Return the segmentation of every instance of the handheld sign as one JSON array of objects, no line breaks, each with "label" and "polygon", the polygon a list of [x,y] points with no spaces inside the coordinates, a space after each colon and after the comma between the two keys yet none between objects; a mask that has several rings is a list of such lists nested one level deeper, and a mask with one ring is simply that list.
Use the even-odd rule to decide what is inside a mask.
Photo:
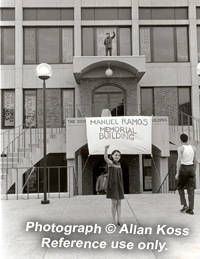
[{"label": "handheld sign", "polygon": [[104,154],[105,146],[110,145],[109,151],[117,149],[123,154],[151,154],[152,148],[152,116],[124,116],[122,117],[94,117],[86,118],[86,125],[88,145],[90,155]]}]

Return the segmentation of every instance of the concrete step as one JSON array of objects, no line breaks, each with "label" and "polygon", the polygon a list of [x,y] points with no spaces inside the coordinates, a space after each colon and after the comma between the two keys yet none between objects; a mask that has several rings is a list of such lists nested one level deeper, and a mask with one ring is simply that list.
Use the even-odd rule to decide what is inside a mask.
[{"label": "concrete step", "polygon": [[19,150],[18,148],[19,152],[26,152],[24,153],[28,152],[26,153],[30,152],[29,153],[31,152],[31,148],[19,148]]},{"label": "concrete step", "polygon": [[[24,157],[24,152],[16,152],[12,153],[8,153],[7,156],[8,157],[22,157],[20,158]],[[26,157],[26,153],[25,151],[25,155]],[[27,154],[29,154],[28,152]]]},{"label": "concrete step", "polygon": [[50,140],[51,139],[53,139],[57,138],[57,134],[53,134],[49,135]]},{"label": "concrete step", "polygon": [[5,163],[9,162],[7,163],[13,162],[17,162],[18,163],[23,162],[23,157],[19,157],[19,160],[17,156],[12,156],[14,157],[7,156],[9,157],[0,158],[0,163]]},{"label": "concrete step", "polygon": [[11,168],[17,168],[18,163],[16,162],[7,162],[9,163],[5,162],[7,163],[3,162],[5,163],[1,162],[0,163],[1,171],[2,169]]},{"label": "concrete step", "polygon": [[35,148],[39,148],[41,144],[37,143],[38,144],[34,143],[36,144],[28,144],[29,148],[32,148],[30,147]]}]

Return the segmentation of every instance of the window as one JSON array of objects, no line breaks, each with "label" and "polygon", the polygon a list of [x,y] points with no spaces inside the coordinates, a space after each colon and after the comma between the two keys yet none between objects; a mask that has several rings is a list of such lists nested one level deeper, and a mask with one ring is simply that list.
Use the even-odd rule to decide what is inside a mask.
[{"label": "window", "polygon": [[111,113],[112,116],[124,116],[125,114],[125,98],[123,90],[115,86],[109,85],[105,86],[103,86],[95,90],[94,94],[93,95],[93,116],[96,117],[101,117],[102,110],[105,109],[109,109]]},{"label": "window", "polygon": [[131,20],[131,8],[112,8],[106,7],[108,8],[82,8],[81,13],[82,20]]},{"label": "window", "polygon": [[66,124],[66,118],[74,118],[75,116],[74,98],[74,89],[63,89],[62,92],[62,109],[63,113],[62,111],[63,117],[63,126],[67,125]]},{"label": "window", "polygon": [[141,88],[141,115],[150,116],[155,114],[154,109],[154,92],[153,88]]},{"label": "window", "polygon": [[24,64],[36,64],[44,62],[53,64],[64,63],[72,63],[73,59],[73,28],[61,27],[57,27],[53,28],[46,27],[44,28],[24,28]]},{"label": "window", "polygon": [[[188,117],[191,116],[192,115],[191,108],[191,99],[190,88],[188,87],[180,87],[182,88],[178,88],[178,109],[183,113],[179,113],[179,125],[190,125],[192,124],[191,117]],[[190,115],[188,116],[186,115]]]},{"label": "window", "polygon": [[146,55],[146,62],[189,62],[188,45],[188,27],[184,26],[156,26],[154,27],[140,27],[140,55]]},{"label": "window", "polygon": [[200,19],[200,7],[197,7],[196,10],[196,19]]},{"label": "window", "polygon": [[15,64],[15,29],[11,27],[7,27],[7,28],[2,27],[0,30],[1,36],[1,41],[0,45],[1,53],[1,64],[6,65],[10,65]]},{"label": "window", "polygon": [[197,26],[197,40],[198,54],[198,61],[200,61],[200,26]]},{"label": "window", "polygon": [[27,21],[34,20],[74,20],[74,9],[72,8],[32,8],[24,8],[23,11],[23,20]]},{"label": "window", "polygon": [[[46,118],[46,127],[61,127],[65,126],[65,121],[66,117],[70,118],[74,117],[75,113],[74,104],[74,89],[46,89],[46,107],[47,111]],[[24,94],[24,107],[23,111],[24,125],[25,128],[30,127],[30,124],[33,128],[37,127],[38,128],[43,127],[43,89],[34,89],[30,90],[26,89],[23,94]]]},{"label": "window", "polygon": [[2,106],[3,104],[2,110],[2,114],[3,114],[2,118],[3,128],[15,127],[15,94],[14,90],[3,90],[3,96]]},{"label": "window", "polygon": [[15,9],[13,8],[0,8],[0,20],[3,21],[14,21],[15,19]]},{"label": "window", "polygon": [[85,56],[105,56],[106,54],[104,43],[105,37],[106,37],[106,33],[110,33],[111,37],[113,34],[114,31],[115,33],[115,38],[113,38],[112,43],[112,56],[123,55],[131,55],[131,29],[128,27],[95,27],[97,28],[89,27],[83,27],[82,30],[82,55]]},{"label": "window", "polygon": [[36,127],[36,90],[24,90],[24,121],[25,127],[29,127],[31,124],[31,127]]},{"label": "window", "polygon": [[130,28],[119,28],[119,55],[123,56],[127,55],[131,55],[131,35]]},{"label": "window", "polygon": [[191,108],[191,98],[190,87],[154,87],[156,88],[148,87],[142,87],[141,90],[141,115],[149,116],[153,115],[158,116],[168,116],[170,125],[191,125],[192,121],[190,116],[192,115]]},{"label": "window", "polygon": [[47,63],[62,63],[60,62],[59,47],[59,34],[60,32],[58,28],[41,28],[43,29],[38,29],[37,33],[38,39],[38,51],[37,49],[38,55],[38,62],[41,63],[45,61]]},{"label": "window", "polygon": [[173,27],[166,27],[164,28],[160,27],[157,27],[153,28],[153,36],[152,34],[154,40],[153,49],[154,56],[153,57],[155,62],[160,62],[164,61],[167,62],[171,62],[175,61],[175,53],[174,42]]},{"label": "window", "polygon": [[139,20],[171,20],[188,19],[188,8],[186,7],[179,7],[177,8],[139,8]]}]

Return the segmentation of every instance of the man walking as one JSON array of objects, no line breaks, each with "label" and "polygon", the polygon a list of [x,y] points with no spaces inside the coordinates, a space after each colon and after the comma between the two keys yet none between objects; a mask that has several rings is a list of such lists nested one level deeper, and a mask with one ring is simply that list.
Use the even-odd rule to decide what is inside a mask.
[{"label": "man walking", "polygon": [[[192,215],[194,214],[194,199],[195,177],[195,173],[197,165],[196,153],[196,149],[194,146],[187,144],[188,138],[189,137],[185,134],[181,134],[180,139],[182,144],[183,145],[178,148],[177,171],[175,178],[178,180],[177,188],[180,196],[180,201],[183,206],[183,208],[179,211],[184,212],[185,212]],[[185,197],[184,188],[186,185],[188,196],[188,206]]]}]

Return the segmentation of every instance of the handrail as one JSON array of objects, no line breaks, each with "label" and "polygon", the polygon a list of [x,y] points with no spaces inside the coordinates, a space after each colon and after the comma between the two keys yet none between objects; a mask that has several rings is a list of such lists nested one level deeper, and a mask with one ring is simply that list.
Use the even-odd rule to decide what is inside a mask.
[{"label": "handrail", "polygon": [[[24,128],[18,132],[17,136],[14,135],[13,140],[9,142],[9,144],[4,148],[2,154],[1,152],[2,162],[2,168],[13,168],[17,165],[13,163],[19,163],[20,159],[20,152],[22,153],[23,151],[23,155],[21,155],[22,158],[26,156],[27,147],[32,153],[33,149],[33,146],[38,146],[41,142],[43,135],[43,128],[38,127],[36,126],[44,120],[41,119],[37,120],[34,124],[35,128],[34,129],[31,123],[28,128]],[[52,120],[50,130],[51,131],[47,132],[47,136],[50,135],[54,136],[53,135],[61,132],[64,129],[61,127],[57,127],[53,128],[54,123]],[[62,121],[59,122],[62,123]],[[11,164],[9,162],[10,160]]]},{"label": "handrail", "polygon": [[[160,193],[160,191],[164,185],[166,181],[170,175],[170,173],[171,173],[175,172],[173,171],[175,167],[176,169],[176,163],[175,163],[173,164],[172,165],[169,170],[163,181],[160,186],[157,192],[158,193]],[[174,190],[174,194],[176,190],[176,189],[175,187]],[[169,190],[170,188],[171,187],[173,186],[169,186]],[[174,177],[173,174],[172,177]],[[175,178],[174,181],[175,183]]]},{"label": "handrail", "polygon": [[0,134],[5,134],[10,131],[16,129],[20,127],[23,127],[27,124],[25,123],[23,124],[22,124],[13,128],[8,129],[2,132],[3,129],[2,128]]},{"label": "handrail", "polygon": [[78,195],[78,184],[77,177],[76,176],[74,166],[73,168],[74,182],[75,187],[74,190],[74,195]]},{"label": "handrail", "polygon": [[[169,118],[169,126],[171,126],[173,131],[175,132],[176,131],[180,133],[185,133],[183,132],[188,131],[188,134],[189,140],[193,140],[199,142],[200,138],[200,119],[191,115],[187,114],[184,112],[172,106],[167,103],[162,102],[163,97],[155,104],[157,105],[153,104],[153,109],[155,112],[155,106],[157,109],[157,114],[155,115],[159,116],[159,112],[161,113],[160,116],[168,116]],[[149,109],[145,109],[147,116],[148,114]],[[162,112],[162,108],[164,108],[164,115]],[[150,104],[146,104],[147,106]],[[190,127],[193,126],[193,128]]]},{"label": "handrail", "polygon": [[[6,174],[5,184],[6,188],[5,193],[2,194],[7,196],[6,197],[7,201],[10,194],[11,195],[15,194],[16,195],[16,199],[19,199],[19,196],[23,195],[23,198],[25,194],[28,200],[29,198],[30,193],[35,194],[36,194],[36,198],[38,198],[38,200],[43,193],[42,188],[43,188],[42,181],[43,171],[43,167],[38,166],[40,167],[24,167],[15,168],[16,174],[15,173],[16,178],[14,182],[15,184],[15,189],[14,193],[11,190],[9,186],[8,188],[8,174]],[[61,198],[61,193],[67,193],[69,192],[68,187],[68,179],[67,174],[63,174],[64,176],[64,180],[63,178],[61,182],[61,170],[66,170],[66,173],[68,168],[72,168],[74,171],[74,166],[69,166],[65,165],[67,166],[47,166],[48,182],[48,187],[47,194],[48,192],[48,197],[50,197],[51,193],[57,193],[59,198]],[[56,187],[57,191],[51,191],[51,188],[49,183],[51,182],[51,170],[57,170],[57,175],[58,179],[57,183],[58,183]],[[24,184],[21,189],[21,184],[19,184],[20,179],[21,179],[20,175],[24,175],[24,180],[25,184]],[[34,168],[34,172],[29,170],[33,168]]]},{"label": "handrail", "polygon": [[8,146],[2,151],[2,155],[4,155],[5,151],[5,149],[6,151],[8,147],[14,143],[12,142],[16,142],[14,141],[18,138],[28,130],[31,128],[26,128],[25,130],[12,140]]},{"label": "handrail", "polygon": [[25,124],[23,124],[18,126],[17,126],[8,130],[4,131],[1,130],[0,134],[2,135],[1,138],[3,145],[3,151],[5,150],[7,146],[5,148],[4,141],[5,143],[5,138],[6,134],[8,137],[8,141],[6,142],[10,143],[10,136],[13,134],[11,133],[12,131],[14,136],[15,136],[15,132],[18,131],[19,131],[19,134],[23,129]]},{"label": "handrail", "polygon": [[[19,137],[25,132],[28,130],[35,129],[40,129],[43,127],[38,127],[39,124],[43,122],[43,119],[38,119],[35,121],[30,120],[31,122],[28,127],[26,123],[23,124],[15,127],[15,128],[10,129],[6,131],[1,131],[0,133],[2,136],[3,148],[2,155],[6,149],[11,143],[11,142],[15,140]],[[8,144],[5,148],[4,145],[4,136],[7,135],[8,135]],[[53,127],[54,122],[52,117],[50,128],[58,128],[58,127],[59,126]],[[9,132],[13,131],[13,133],[14,137],[12,141],[10,141],[10,137],[11,133]],[[60,115],[62,115],[64,110],[65,110],[65,107],[62,107],[62,108],[59,112]],[[60,121],[60,125],[59,128],[63,128],[62,127],[62,121]],[[15,132],[17,132],[17,136],[15,138]],[[60,120],[61,118],[63,116],[60,116]]]}]

